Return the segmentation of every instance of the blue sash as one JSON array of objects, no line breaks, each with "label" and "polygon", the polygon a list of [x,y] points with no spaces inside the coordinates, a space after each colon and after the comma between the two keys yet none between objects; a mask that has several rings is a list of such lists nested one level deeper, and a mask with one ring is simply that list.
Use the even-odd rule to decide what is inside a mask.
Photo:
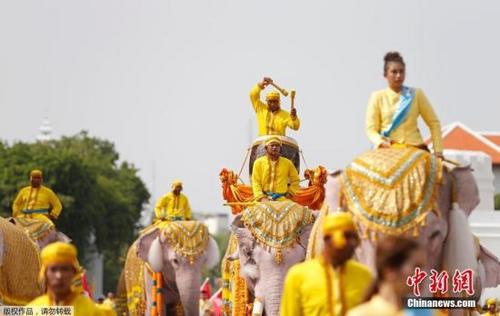
[{"label": "blue sash", "polygon": [[264,192],[270,199],[274,201],[286,195],[286,193],[280,193],[268,192]]},{"label": "blue sash", "polygon": [[35,210],[23,210],[20,212],[26,215],[35,214],[49,214],[49,210],[47,209],[37,209]]},{"label": "blue sash", "polygon": [[387,137],[397,128],[405,121],[409,112],[413,100],[415,95],[415,89],[403,85],[401,92],[400,99],[400,103],[398,107],[394,113],[392,120],[390,124],[381,134],[382,136]]}]

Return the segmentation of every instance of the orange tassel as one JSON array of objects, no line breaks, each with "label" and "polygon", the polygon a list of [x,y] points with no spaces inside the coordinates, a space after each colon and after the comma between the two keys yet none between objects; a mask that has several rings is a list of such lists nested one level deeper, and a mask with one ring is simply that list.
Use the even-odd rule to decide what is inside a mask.
[{"label": "orange tassel", "polygon": [[163,293],[163,281],[162,274],[163,273],[159,272],[155,273],[156,277],[156,285],[157,283],[156,291],[156,307],[158,315],[162,315],[164,306]]}]

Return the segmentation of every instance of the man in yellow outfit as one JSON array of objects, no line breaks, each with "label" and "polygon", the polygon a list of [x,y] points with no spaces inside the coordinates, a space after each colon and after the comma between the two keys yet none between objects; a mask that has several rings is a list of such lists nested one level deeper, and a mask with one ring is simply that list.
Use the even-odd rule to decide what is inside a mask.
[{"label": "man in yellow outfit", "polygon": [[265,202],[270,200],[281,201],[291,197],[298,191],[300,179],[297,170],[290,160],[281,156],[280,152],[281,148],[281,140],[277,137],[269,137],[265,143],[266,155],[259,158],[254,162],[252,174],[252,188],[255,201]]},{"label": "man in yellow outfit", "polygon": [[250,93],[250,98],[257,117],[258,125],[258,132],[259,136],[270,135],[285,135],[286,128],[288,127],[294,130],[298,130],[300,126],[300,122],[295,108],[292,109],[290,113],[284,110],[280,109],[280,93],[277,91],[272,91],[267,94],[266,99],[267,105],[260,100],[260,92],[273,82],[271,78],[264,77],[262,81],[254,86]]},{"label": "man in yellow outfit", "polygon": [[497,310],[497,303],[495,298],[489,298],[486,302],[487,308],[487,312],[482,314],[482,315],[491,316],[496,316],[500,315],[500,314]]},{"label": "man in yellow outfit", "polygon": [[53,225],[52,219],[57,219],[61,212],[62,208],[61,202],[54,192],[49,188],[43,185],[42,186],[43,178],[42,171],[36,169],[31,171],[30,176],[30,186],[27,186],[21,189],[16,198],[12,206],[13,213],[12,214],[13,217],[23,217],[39,219],[52,225]]},{"label": "man in yellow outfit", "polygon": [[93,301],[72,286],[76,278],[80,277],[79,271],[81,269],[77,259],[77,251],[75,247],[68,243],[57,242],[47,245],[41,252],[41,263],[40,278],[46,280],[47,293],[30,302],[27,306],[38,307],[63,306],[73,306],[75,316],[88,316],[117,315],[114,313],[104,312],[99,309]]},{"label": "man in yellow outfit", "polygon": [[164,220],[176,221],[181,220],[191,220],[192,218],[191,210],[188,199],[185,195],[181,193],[183,186],[181,181],[175,180],[172,184],[172,190],[160,198],[157,203],[155,209],[155,213],[156,217],[155,221]]},{"label": "man in yellow outfit", "polygon": [[292,316],[324,315],[329,316],[345,315],[348,310],[361,303],[365,293],[371,283],[373,278],[369,268],[351,259],[355,249],[359,244],[359,238],[351,213],[339,212],[324,218],[322,229],[324,242],[324,249],[322,255],[318,257],[293,266],[286,276],[281,304],[281,315]]}]

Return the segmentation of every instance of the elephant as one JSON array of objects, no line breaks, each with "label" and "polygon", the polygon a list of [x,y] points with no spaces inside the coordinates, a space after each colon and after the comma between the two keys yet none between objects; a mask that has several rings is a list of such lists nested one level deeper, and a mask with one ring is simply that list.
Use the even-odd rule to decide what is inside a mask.
[{"label": "elephant", "polygon": [[42,285],[38,282],[38,278],[40,267],[40,262],[38,250],[35,245],[28,237],[25,232],[5,219],[0,216],[0,305],[25,305],[38,296],[42,294]]},{"label": "elephant", "polygon": [[[137,258],[141,259],[144,264],[142,264],[146,307],[145,305],[146,314],[150,316],[151,312],[153,299],[151,293],[153,278],[152,272],[161,272],[163,279],[163,301],[167,307],[181,304],[186,316],[199,315],[199,305],[202,270],[205,266],[208,270],[218,264],[220,258],[218,246],[214,239],[208,233],[208,229],[203,223],[196,221],[174,221],[172,222],[161,222],[146,229],[132,246],[127,258],[125,274],[130,273],[127,269],[133,266],[138,267]],[[127,291],[129,295],[132,290],[127,283]],[[166,309],[162,307],[162,314],[165,315]],[[131,260],[137,263],[130,265]]]},{"label": "elephant", "polygon": [[33,240],[39,250],[43,249],[46,246],[51,243],[59,241],[62,242],[70,243],[71,239],[63,233],[56,230],[55,225],[48,225],[47,222],[36,218],[15,217],[9,219],[9,221],[24,230],[29,237]]},{"label": "elephant", "polygon": [[[474,271],[474,284],[475,294],[471,297],[478,300],[483,287],[496,287],[500,282],[500,263],[497,258],[482,247],[473,236],[468,226],[467,217],[479,203],[479,192],[471,168],[467,166],[456,166],[452,168],[443,168],[441,181],[439,185],[436,203],[438,212],[428,212],[416,235],[410,231],[403,233],[410,238],[417,238],[426,251],[426,266],[422,269],[430,272],[430,269],[452,271],[470,268]],[[329,213],[339,211],[351,211],[343,207],[344,201],[341,193],[344,187],[342,175],[343,171],[337,171],[329,175],[325,188],[325,204],[313,229],[313,235],[308,246],[308,257],[315,257],[319,252],[322,246],[322,236],[319,228],[323,217]],[[362,238],[360,247],[356,250],[356,258],[361,262],[366,264],[374,270],[375,260],[374,238]],[[432,296],[429,290],[429,277],[421,286],[422,296]],[[365,222],[354,216],[360,229],[366,228]],[[383,237],[384,233],[378,230],[375,239]],[[463,311],[453,310],[452,314],[459,315]],[[452,280],[453,272],[448,279]]]},{"label": "elephant", "polygon": [[[284,280],[287,272],[291,266],[304,260],[308,241],[315,218],[314,212],[291,201],[283,202],[264,202],[248,208],[234,218],[231,226],[233,235],[237,241],[237,247],[235,253],[227,255],[226,260],[239,260],[240,276],[246,281],[246,285],[255,298],[253,311],[252,315],[264,313],[269,316],[278,316]],[[283,208],[280,204],[285,206],[291,203],[296,206],[290,209]],[[274,209],[265,211],[258,207],[266,207],[266,205]],[[282,241],[290,241],[283,245]]]}]

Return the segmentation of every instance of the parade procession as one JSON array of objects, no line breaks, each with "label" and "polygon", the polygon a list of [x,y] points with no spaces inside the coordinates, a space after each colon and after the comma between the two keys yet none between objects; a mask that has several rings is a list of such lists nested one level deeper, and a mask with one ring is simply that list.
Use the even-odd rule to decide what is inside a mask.
[{"label": "parade procession", "polygon": [[[407,66],[400,52],[390,51],[383,56],[382,71],[387,87],[371,93],[365,115],[365,134],[372,145],[345,166],[320,165],[309,167],[299,142],[287,134],[291,130],[307,136],[304,122],[314,119],[301,114],[301,104],[295,101],[301,92],[285,88],[272,77],[263,77],[250,90],[247,112],[253,110],[257,131],[238,170],[220,164],[219,187],[206,189],[216,190],[230,219],[228,243],[221,243],[208,226],[192,209],[191,188],[180,180],[172,180],[169,190],[146,210],[152,220],[135,231],[126,232],[132,241],[125,247],[123,259],[112,260],[119,270],[117,285],[106,299],[95,297],[87,275],[84,257],[80,255],[78,226],[90,225],[84,217],[64,217],[65,209],[79,205],[65,189],[65,185],[49,178],[70,169],[78,170],[76,163],[54,171],[55,165],[34,155],[27,155],[25,159],[33,168],[15,170],[26,178],[10,191],[19,190],[8,202],[12,214],[0,220],[0,315],[69,315],[82,316],[105,315],[156,316],[174,315],[197,316],[221,315],[230,316],[366,316],[433,315],[499,315],[496,297],[489,297],[483,306],[480,301],[484,289],[500,286],[500,261],[471,230],[467,219],[480,202],[477,184],[472,168],[448,157],[444,151],[440,119],[423,90],[405,84]],[[125,174],[113,180],[104,172],[94,167],[97,183],[83,177],[68,180],[83,186],[78,190],[128,201],[128,190],[117,196],[103,189],[128,181],[132,173]],[[429,139],[424,138],[417,125],[420,117],[428,128]],[[110,221],[93,212],[92,218],[112,227]],[[73,224],[74,229],[59,231],[60,221]],[[96,190],[85,191],[83,184],[90,181]],[[96,236],[107,231],[87,230],[88,236]],[[56,159],[72,149],[61,147]],[[120,248],[109,236],[111,247]],[[210,279],[206,271],[216,271]],[[99,240],[92,243],[102,247]]]}]

